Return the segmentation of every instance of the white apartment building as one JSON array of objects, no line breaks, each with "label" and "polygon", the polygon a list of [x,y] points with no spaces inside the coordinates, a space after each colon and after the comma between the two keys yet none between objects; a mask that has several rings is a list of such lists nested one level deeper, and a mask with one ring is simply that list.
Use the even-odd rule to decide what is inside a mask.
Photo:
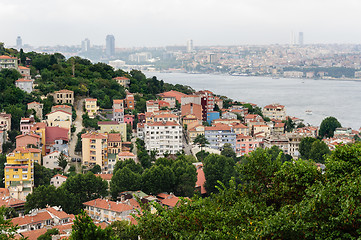
[{"label": "white apartment building", "polygon": [[165,121],[161,122],[148,123],[144,124],[144,138],[145,144],[147,151],[158,150],[158,157],[163,156],[164,153],[174,154],[182,150],[183,145],[182,144],[182,128],[180,124],[176,122],[172,121]]}]

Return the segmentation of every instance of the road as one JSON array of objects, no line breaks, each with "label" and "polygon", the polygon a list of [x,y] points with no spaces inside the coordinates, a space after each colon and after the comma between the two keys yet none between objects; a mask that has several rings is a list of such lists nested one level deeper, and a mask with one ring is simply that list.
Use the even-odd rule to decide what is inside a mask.
[{"label": "road", "polygon": [[[69,154],[70,158],[80,158],[83,156],[75,154],[75,148],[77,141],[77,134],[82,131],[83,127],[82,124],[83,106],[85,99],[80,99],[76,101],[74,105],[76,112],[77,116],[73,123],[76,128],[75,132],[73,133],[71,138],[69,142]],[[76,164],[77,166],[78,168],[80,164]]]}]

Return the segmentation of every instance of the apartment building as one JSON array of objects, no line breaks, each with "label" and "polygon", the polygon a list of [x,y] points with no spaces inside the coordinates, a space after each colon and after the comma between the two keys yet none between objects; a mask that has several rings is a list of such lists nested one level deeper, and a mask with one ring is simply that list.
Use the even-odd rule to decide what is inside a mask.
[{"label": "apartment building", "polygon": [[10,195],[11,197],[25,201],[28,194],[32,193],[34,185],[34,162],[41,163],[41,152],[39,149],[29,148],[17,148],[12,152],[7,155],[7,161],[5,165],[5,188],[9,188]]},{"label": "apartment building", "polygon": [[243,156],[248,154],[256,149],[256,148],[260,147],[261,142],[260,139],[253,138],[253,137],[241,134],[237,134],[236,141],[236,151],[237,156]]},{"label": "apartment building", "polygon": [[98,113],[99,107],[97,105],[97,99],[93,98],[88,98],[86,99],[85,100],[85,109],[88,114],[89,118],[94,118]]},{"label": "apartment building", "polygon": [[123,141],[127,141],[127,132],[126,123],[119,123],[115,121],[100,121],[99,120],[98,125],[100,128],[99,132],[104,134],[105,133],[115,132],[120,133],[121,136]]},{"label": "apartment building", "polygon": [[0,57],[0,70],[3,69],[8,68],[17,69],[18,67],[18,61],[17,57],[12,57],[3,55],[1,56]]},{"label": "apartment building", "polygon": [[98,199],[93,200],[83,203],[85,207],[85,212],[93,219],[101,221],[106,221],[110,222],[115,221],[124,221],[122,220],[130,221],[131,214],[136,214],[135,206],[137,202],[133,199],[129,199],[124,202],[116,202],[105,199],[98,198]]},{"label": "apartment building", "polygon": [[135,108],[135,104],[134,95],[131,93],[127,92],[126,99],[125,98],[126,104],[126,108],[132,110],[136,109]]},{"label": "apartment building", "polygon": [[124,123],[124,100],[113,100],[113,118],[112,120],[117,122],[120,123]]},{"label": "apartment building", "polygon": [[282,120],[286,120],[286,115],[285,108],[283,105],[277,104],[270,104],[272,105],[267,105],[263,108],[262,112],[264,117],[267,117],[271,119]]},{"label": "apartment building", "polygon": [[68,129],[69,135],[70,138],[70,134],[72,122],[72,114],[68,112],[61,110],[57,110],[57,111],[49,113],[46,116],[47,119],[46,120],[48,126],[53,127],[57,126],[63,128]]},{"label": "apartment building", "polygon": [[107,136],[104,134],[96,132],[90,132],[81,135],[82,139],[82,164],[86,166],[93,166],[97,164],[98,165],[102,168],[108,165],[107,158]]},{"label": "apartment building", "polygon": [[208,146],[213,149],[220,150],[223,148],[224,144],[228,143],[230,143],[235,152],[236,146],[236,134],[233,130],[231,126],[224,124],[216,124],[215,126],[207,127],[205,127],[205,136],[209,144]]},{"label": "apartment building", "polygon": [[58,91],[54,92],[53,97],[54,95],[54,100],[56,104],[63,104],[65,103],[74,104],[74,92],[70,90],[63,89],[63,90]]},{"label": "apartment building", "polygon": [[183,145],[182,142],[182,128],[180,124],[176,122],[172,121],[164,122],[145,123],[144,128],[144,138],[145,144],[147,151],[158,150],[158,157],[166,153],[174,154],[182,150]]}]

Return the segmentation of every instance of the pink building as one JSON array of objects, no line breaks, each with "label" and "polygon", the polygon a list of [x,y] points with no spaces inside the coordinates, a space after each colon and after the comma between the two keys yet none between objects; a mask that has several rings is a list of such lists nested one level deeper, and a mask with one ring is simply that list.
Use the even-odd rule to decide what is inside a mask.
[{"label": "pink building", "polygon": [[25,134],[29,134],[32,126],[33,126],[35,121],[33,117],[29,117],[31,118],[21,118],[20,125],[20,130],[23,135]]},{"label": "pink building", "polygon": [[237,134],[236,141],[236,152],[237,156],[241,156],[249,154],[251,152],[260,146],[260,141],[257,139],[250,137],[252,136],[248,136],[241,134]]},{"label": "pink building", "polygon": [[20,135],[16,136],[16,146],[17,148],[21,147],[25,147],[25,148],[29,145],[34,145],[35,147],[39,147],[41,143],[41,137],[39,135],[33,134],[26,134],[24,135]]},{"label": "pink building", "polygon": [[124,115],[124,123],[129,124],[133,127],[134,117],[134,115],[130,115],[126,114],[128,115]]}]

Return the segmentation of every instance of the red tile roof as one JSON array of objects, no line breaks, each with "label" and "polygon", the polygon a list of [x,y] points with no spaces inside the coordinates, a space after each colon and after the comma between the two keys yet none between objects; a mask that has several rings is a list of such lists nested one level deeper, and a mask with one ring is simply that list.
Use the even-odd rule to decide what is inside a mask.
[{"label": "red tile roof", "polygon": [[121,134],[119,133],[109,133],[108,136],[108,142],[119,142],[123,141],[121,139]]},{"label": "red tile roof", "polygon": [[33,216],[26,215],[21,217],[18,217],[14,218],[11,220],[14,225],[18,225],[20,226],[29,224],[33,224],[42,222],[53,218],[51,216],[48,212],[44,211],[46,212],[40,212]]},{"label": "red tile roof", "polygon": [[85,205],[103,209],[112,211],[119,212],[129,211],[133,209],[133,207],[123,203],[111,201],[103,199],[98,198],[98,199],[93,200],[83,203]]},{"label": "red tile roof", "polygon": [[31,80],[22,78],[15,81],[16,82],[33,82],[33,80]]},{"label": "red tile roof", "polygon": [[129,78],[123,77],[116,77],[112,79],[119,80],[129,80]]},{"label": "red tile roof", "polygon": [[40,139],[38,138],[42,138],[38,135],[36,134],[31,134],[33,133],[29,134],[21,135],[16,136],[16,139],[26,137],[34,137]]},{"label": "red tile roof", "polygon": [[72,115],[72,114],[63,110],[58,110],[51,112],[45,115],[47,116],[54,113],[58,112],[62,112],[68,114],[68,115]]},{"label": "red tile roof", "polygon": [[147,126],[179,126],[179,124],[174,121],[169,121],[165,122],[158,122],[150,123],[146,123]]},{"label": "red tile roof", "polygon": [[115,121],[98,121],[98,125],[118,125],[119,123]]},{"label": "red tile roof", "polygon": [[168,97],[175,97],[178,102],[181,103],[181,98],[187,95],[183,93],[176,91],[172,90],[170,91],[161,93],[158,95],[165,98]]},{"label": "red tile roof", "polygon": [[73,93],[73,91],[65,89],[57,91],[54,93]]},{"label": "red tile roof", "polygon": [[73,219],[72,217],[74,216],[70,214],[68,214],[65,212],[61,210],[58,210],[52,207],[48,207],[47,209],[46,207],[46,210],[60,219],[66,219],[68,218]]},{"label": "red tile roof", "polygon": [[218,124],[214,125],[216,126],[205,127],[205,131],[230,131],[232,128],[229,126],[225,124],[220,123]]},{"label": "red tile roof", "polygon": [[104,180],[110,181],[112,178],[113,174],[95,174],[95,176],[100,177]]},{"label": "red tile roof", "polygon": [[18,59],[16,57],[6,56],[7,55],[2,55],[1,54],[0,59]]},{"label": "red tile roof", "polygon": [[107,139],[106,135],[96,132],[89,132],[91,133],[86,133],[81,135],[82,138],[100,139]]},{"label": "red tile roof", "polygon": [[54,143],[56,139],[64,139],[62,140],[68,141],[68,134],[69,130],[65,128],[62,128],[57,126],[55,127],[46,127],[45,130],[46,144],[50,144]]},{"label": "red tile roof", "polygon": [[15,151],[17,151],[21,153],[30,153],[28,152],[33,153],[38,153],[42,152],[38,149],[31,148],[27,148],[19,147],[20,148],[16,148]]},{"label": "red tile roof", "polygon": [[175,196],[161,200],[161,203],[164,205],[171,207],[175,207],[180,199],[178,197]]},{"label": "red tile roof", "polygon": [[23,66],[18,66],[19,69],[28,70],[29,70],[31,69]]},{"label": "red tile roof", "polygon": [[95,98],[89,98],[85,99],[85,101],[97,101],[97,99]]},{"label": "red tile roof", "polygon": [[205,177],[204,170],[203,172],[203,168],[201,165],[199,168],[198,166],[197,173],[197,178],[196,187],[199,187],[200,185],[201,190],[201,194],[203,194],[207,193],[207,192],[204,185],[206,180]]}]

